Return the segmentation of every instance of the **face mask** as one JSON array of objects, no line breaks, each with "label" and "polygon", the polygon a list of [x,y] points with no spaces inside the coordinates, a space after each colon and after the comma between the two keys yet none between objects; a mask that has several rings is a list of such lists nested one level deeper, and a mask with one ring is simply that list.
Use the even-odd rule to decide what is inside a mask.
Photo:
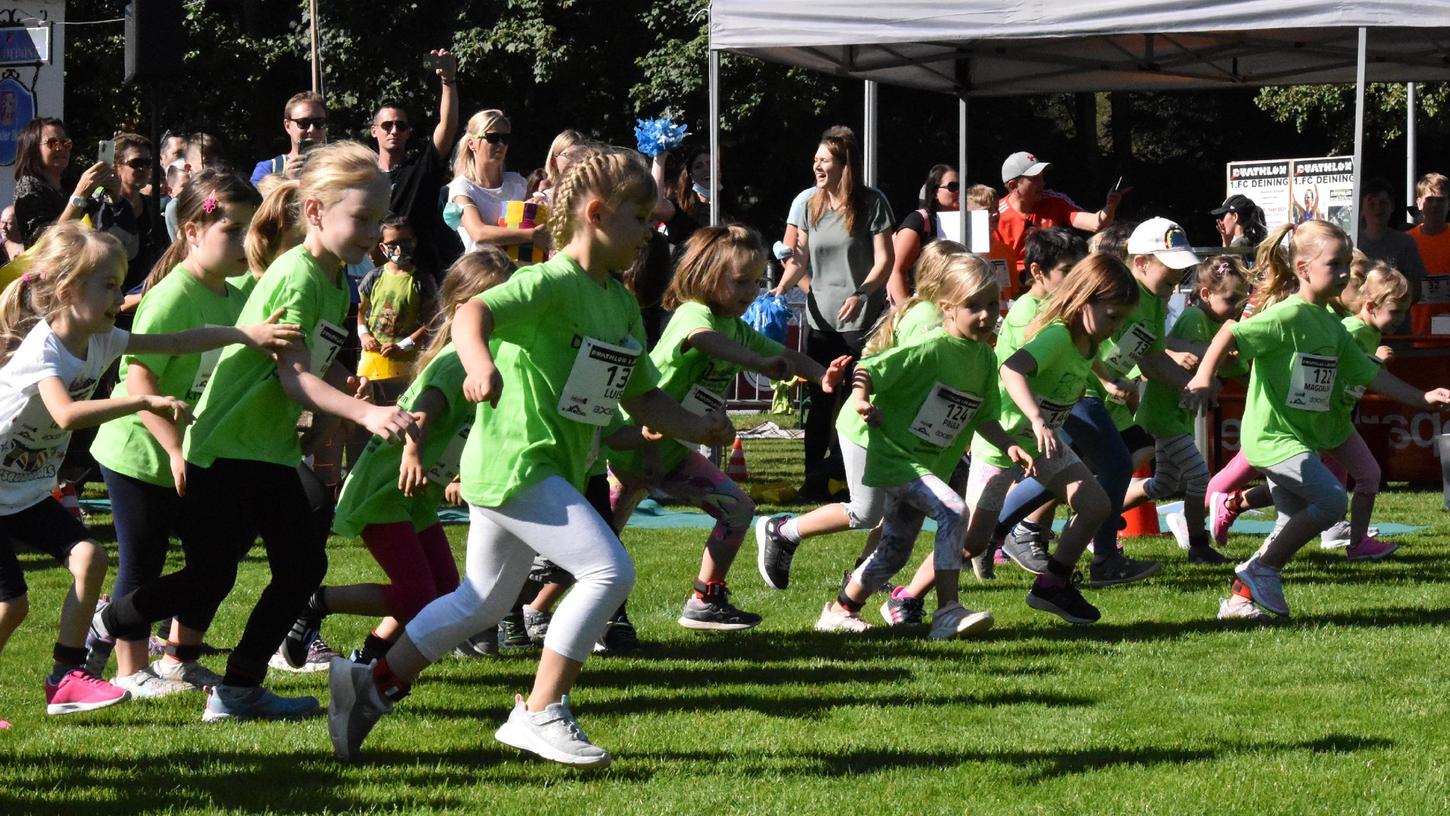
[{"label": "face mask", "polygon": [[702,199],[709,200],[710,196],[710,189],[698,182],[693,182],[692,187],[693,191]]},{"label": "face mask", "polygon": [[384,248],[383,252],[388,261],[400,265],[410,263],[413,258],[412,250],[404,247],[397,247],[395,248]]}]

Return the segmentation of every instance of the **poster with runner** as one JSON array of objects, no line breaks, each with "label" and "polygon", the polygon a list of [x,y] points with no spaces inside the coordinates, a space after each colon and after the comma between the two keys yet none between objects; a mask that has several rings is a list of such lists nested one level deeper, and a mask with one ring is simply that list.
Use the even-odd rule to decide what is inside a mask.
[{"label": "poster with runner", "polygon": [[1271,230],[1290,221],[1290,160],[1286,159],[1233,162],[1227,164],[1227,188],[1226,197],[1239,194],[1249,197],[1264,213],[1266,226]]},{"label": "poster with runner", "polygon": [[1298,223],[1313,219],[1328,220],[1349,232],[1353,203],[1353,183],[1354,171],[1353,158],[1340,156],[1291,160],[1291,190],[1294,222]]}]

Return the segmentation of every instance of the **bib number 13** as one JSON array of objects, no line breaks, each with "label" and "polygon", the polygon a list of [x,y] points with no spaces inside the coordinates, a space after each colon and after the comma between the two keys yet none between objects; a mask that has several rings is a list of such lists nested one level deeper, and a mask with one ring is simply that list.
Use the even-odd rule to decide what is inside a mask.
[{"label": "bib number 13", "polygon": [[617,345],[586,337],[581,342],[579,350],[561,394],[557,409],[558,413],[566,419],[600,427],[608,425],[612,419],[641,352],[639,345],[631,338],[627,338],[628,345]]}]

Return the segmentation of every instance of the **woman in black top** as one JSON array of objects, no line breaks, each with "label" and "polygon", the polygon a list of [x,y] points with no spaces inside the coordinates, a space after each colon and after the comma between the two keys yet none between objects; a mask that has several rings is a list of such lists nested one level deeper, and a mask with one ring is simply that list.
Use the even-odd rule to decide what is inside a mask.
[{"label": "woman in black top", "polygon": [[27,247],[34,243],[43,229],[58,221],[79,218],[85,214],[87,205],[85,200],[96,187],[104,187],[114,198],[119,196],[119,182],[110,165],[99,161],[84,171],[69,198],[63,190],[63,177],[70,163],[72,143],[61,120],[49,117],[32,119],[23,127],[17,139],[17,157],[15,169],[15,220],[21,239]]},{"label": "woman in black top", "polygon": [[952,212],[959,208],[960,183],[957,172],[950,165],[938,164],[932,167],[921,190],[918,209],[911,212],[898,225],[893,237],[894,263],[887,285],[888,294],[893,304],[900,304],[909,298],[914,288],[914,264],[922,248],[938,238],[936,214],[941,211]]}]

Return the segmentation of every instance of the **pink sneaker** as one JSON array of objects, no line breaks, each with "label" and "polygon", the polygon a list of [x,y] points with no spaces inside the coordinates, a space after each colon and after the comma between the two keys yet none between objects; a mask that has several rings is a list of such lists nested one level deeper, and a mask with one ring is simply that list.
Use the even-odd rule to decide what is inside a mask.
[{"label": "pink sneaker", "polygon": [[1241,512],[1231,508],[1230,500],[1240,494],[1234,493],[1213,492],[1209,497],[1208,508],[1210,516],[1210,527],[1216,546],[1223,547],[1226,543],[1230,528]]},{"label": "pink sneaker", "polygon": [[103,708],[130,699],[130,693],[80,669],[74,669],[65,675],[58,684],[52,684],[47,680],[45,686],[47,713],[51,715],[60,715]]},{"label": "pink sneaker", "polygon": [[1359,543],[1346,549],[1346,555],[1348,559],[1353,561],[1368,560],[1380,560],[1390,555],[1398,549],[1400,545],[1396,543],[1384,541],[1367,534]]}]

